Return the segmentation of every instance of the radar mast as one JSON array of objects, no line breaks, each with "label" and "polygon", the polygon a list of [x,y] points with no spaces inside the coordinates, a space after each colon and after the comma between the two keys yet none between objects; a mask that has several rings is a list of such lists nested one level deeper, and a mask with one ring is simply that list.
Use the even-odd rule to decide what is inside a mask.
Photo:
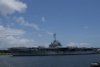
[{"label": "radar mast", "polygon": [[54,40],[55,42],[56,40],[56,33],[53,34]]}]

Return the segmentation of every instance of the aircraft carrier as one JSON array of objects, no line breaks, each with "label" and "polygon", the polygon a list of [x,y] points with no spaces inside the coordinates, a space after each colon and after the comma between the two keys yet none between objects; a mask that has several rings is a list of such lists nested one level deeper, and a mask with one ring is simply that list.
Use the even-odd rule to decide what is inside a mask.
[{"label": "aircraft carrier", "polygon": [[42,46],[38,47],[33,47],[29,48],[23,47],[19,47],[9,48],[9,50],[11,53],[11,55],[16,56],[45,56],[49,55],[47,56],[54,55],[81,55],[94,54],[100,54],[100,51],[96,48],[85,48],[71,47],[62,47],[62,45],[56,38],[56,34],[54,34],[54,41],[48,46],[50,47],[45,48],[47,47],[40,47]]}]

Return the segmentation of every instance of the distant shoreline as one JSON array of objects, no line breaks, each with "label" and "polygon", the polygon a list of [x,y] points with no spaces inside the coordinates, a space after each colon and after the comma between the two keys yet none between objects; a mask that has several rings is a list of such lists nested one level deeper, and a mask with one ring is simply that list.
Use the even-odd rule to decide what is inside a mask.
[{"label": "distant shoreline", "polygon": [[0,56],[5,55],[11,55],[11,53],[0,53]]}]

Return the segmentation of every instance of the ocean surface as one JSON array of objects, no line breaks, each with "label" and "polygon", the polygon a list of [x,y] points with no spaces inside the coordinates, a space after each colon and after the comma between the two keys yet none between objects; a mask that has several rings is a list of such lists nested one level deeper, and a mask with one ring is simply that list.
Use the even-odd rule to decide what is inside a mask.
[{"label": "ocean surface", "polygon": [[100,54],[95,54],[93,55],[72,55],[58,56],[21,56],[17,57],[9,56],[0,56],[0,67],[90,67],[90,64],[93,62],[100,62]]}]

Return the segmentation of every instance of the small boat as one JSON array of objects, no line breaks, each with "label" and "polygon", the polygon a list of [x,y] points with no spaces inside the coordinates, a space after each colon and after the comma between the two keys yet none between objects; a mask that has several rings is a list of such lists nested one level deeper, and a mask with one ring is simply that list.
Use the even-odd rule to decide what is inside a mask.
[{"label": "small boat", "polygon": [[94,63],[91,63],[90,67],[100,67],[100,63],[98,62]]}]

